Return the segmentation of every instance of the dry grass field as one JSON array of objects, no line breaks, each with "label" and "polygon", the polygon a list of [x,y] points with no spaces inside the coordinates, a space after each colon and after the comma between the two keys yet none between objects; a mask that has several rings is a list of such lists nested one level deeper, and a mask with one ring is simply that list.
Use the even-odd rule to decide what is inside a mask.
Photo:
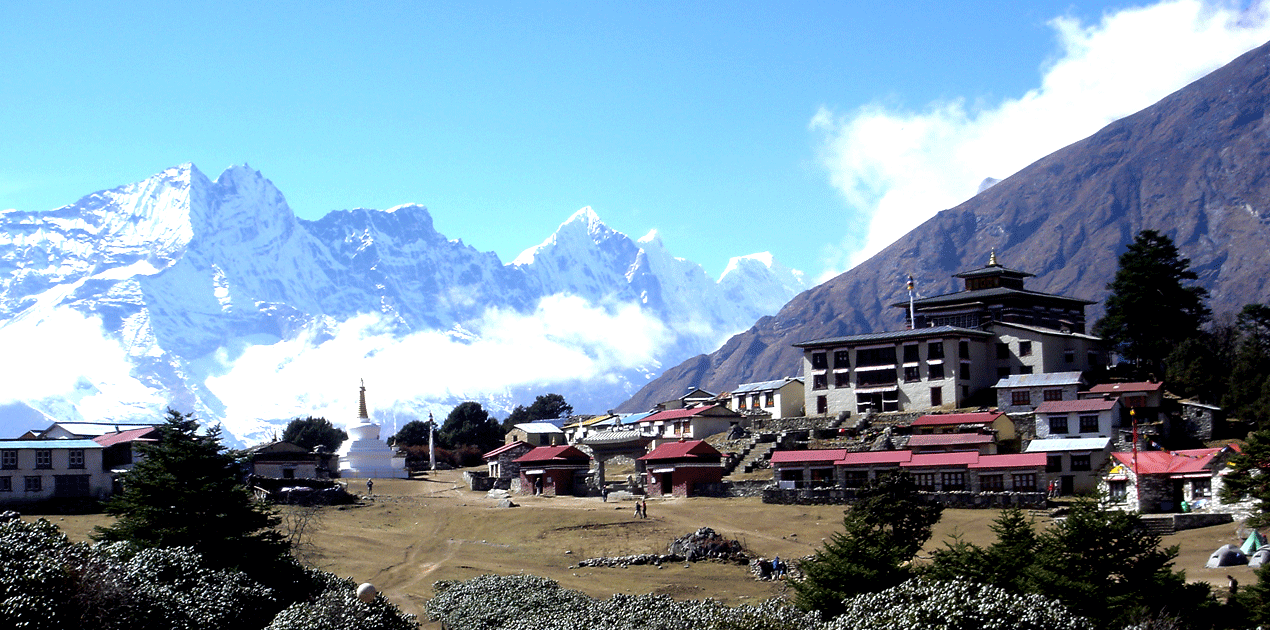
[{"label": "dry grass field", "polygon": [[[311,564],[360,582],[371,582],[404,610],[420,614],[436,580],[465,579],[485,573],[510,574],[521,572],[554,579],[563,585],[604,599],[615,593],[659,593],[682,599],[714,598],[730,604],[751,603],[788,593],[784,583],[754,581],[744,566],[707,562],[623,568],[573,568],[579,560],[592,557],[664,552],[670,541],[704,526],[741,541],[753,556],[795,558],[812,554],[822,541],[841,527],[842,506],[770,506],[755,499],[650,499],[647,520],[633,518],[633,502],[567,497],[515,497],[517,508],[500,508],[484,494],[465,489],[459,471],[443,471],[421,480],[376,480],[373,494],[354,506],[322,508],[307,557]],[[1233,524],[1182,532],[1165,538],[1165,544],[1181,546],[1178,566],[1186,570],[1189,579],[1225,586],[1227,573],[1246,584],[1256,579],[1247,567],[1203,569],[1208,554],[1224,543],[1237,541]],[[988,527],[997,512],[985,510],[947,510],[926,553],[958,532],[969,542],[988,544],[995,538]],[[93,527],[109,520],[101,515],[48,517],[76,540],[86,540]],[[365,496],[365,486],[351,480],[349,489]]]}]

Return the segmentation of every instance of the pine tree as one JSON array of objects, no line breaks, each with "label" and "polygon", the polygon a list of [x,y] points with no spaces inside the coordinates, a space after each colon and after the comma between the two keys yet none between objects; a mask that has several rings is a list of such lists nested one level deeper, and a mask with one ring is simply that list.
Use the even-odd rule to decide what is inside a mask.
[{"label": "pine tree", "polygon": [[844,531],[833,535],[812,559],[801,564],[804,579],[792,583],[798,606],[808,610],[819,610],[827,617],[836,616],[844,610],[843,599],[857,594],[880,591],[897,585],[912,577],[913,572],[908,563],[931,536],[933,527],[940,517],[943,507],[922,501],[911,475],[901,472],[884,476],[861,489],[857,501],[844,515]]},{"label": "pine tree", "polygon": [[1190,259],[1180,257],[1178,250],[1170,238],[1153,230],[1144,230],[1138,234],[1119,259],[1119,268],[1114,279],[1107,287],[1111,292],[1106,301],[1106,314],[1094,326],[1094,334],[1103,337],[1113,350],[1136,365],[1141,371],[1163,376],[1164,360],[1176,346],[1185,340],[1199,335],[1200,327],[1211,315],[1205,303],[1208,293],[1205,288],[1194,286],[1185,286],[1182,282],[1196,280],[1197,276],[1190,268]]},{"label": "pine tree", "polygon": [[283,432],[282,441],[290,443],[310,451],[319,446],[325,447],[328,452],[336,452],[344,441],[348,439],[348,435],[344,430],[334,426],[328,419],[310,417],[302,419],[298,418],[291,421]]},{"label": "pine tree", "polygon": [[218,426],[201,435],[193,416],[169,409],[166,423],[158,427],[158,442],[140,446],[141,460],[122,476],[123,491],[105,504],[105,512],[118,518],[112,526],[97,529],[95,537],[104,541],[127,541],[141,548],[189,547],[202,554],[208,563],[217,568],[237,568],[257,577],[288,565],[288,546],[283,536],[274,529],[279,520],[268,507],[255,501],[249,490],[240,483],[237,465],[220,443]]}]

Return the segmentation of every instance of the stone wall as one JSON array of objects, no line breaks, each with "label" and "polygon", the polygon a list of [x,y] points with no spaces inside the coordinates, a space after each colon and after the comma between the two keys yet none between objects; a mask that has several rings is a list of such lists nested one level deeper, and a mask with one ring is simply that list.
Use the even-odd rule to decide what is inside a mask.
[{"label": "stone wall", "polygon": [[[930,501],[950,508],[993,509],[1016,507],[1027,509],[1040,509],[1046,507],[1047,499],[1044,492],[920,492],[919,495]],[[828,504],[849,504],[856,499],[856,490],[846,488],[792,489],[767,488],[763,492],[762,499],[764,503],[775,504],[819,505]]]}]

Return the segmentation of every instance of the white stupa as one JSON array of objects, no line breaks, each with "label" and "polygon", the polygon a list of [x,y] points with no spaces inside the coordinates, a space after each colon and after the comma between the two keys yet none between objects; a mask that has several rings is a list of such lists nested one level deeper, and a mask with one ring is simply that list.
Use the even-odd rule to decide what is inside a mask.
[{"label": "white stupa", "polygon": [[359,416],[357,422],[347,427],[349,438],[340,448],[339,453],[341,477],[361,478],[408,478],[404,457],[394,457],[394,451],[379,437],[380,427],[368,418],[364,381],[360,389]]}]

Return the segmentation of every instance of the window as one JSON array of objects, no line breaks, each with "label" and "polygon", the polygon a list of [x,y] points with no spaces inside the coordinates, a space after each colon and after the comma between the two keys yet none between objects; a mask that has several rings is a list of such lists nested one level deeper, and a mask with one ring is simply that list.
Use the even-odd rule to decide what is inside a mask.
[{"label": "window", "polygon": [[827,389],[827,376],[824,374],[813,374],[813,389]]},{"label": "window", "polygon": [[1011,368],[1007,366],[1008,367],[999,367],[997,370],[997,375],[998,379],[1009,377],[1011,373]]},{"label": "window", "polygon": [[12,477],[8,476],[2,476],[0,479],[0,492],[12,492]]},{"label": "window", "polygon": [[1202,479],[1193,479],[1191,482],[1193,499],[1210,497],[1211,491],[1211,480],[1206,478]]},{"label": "window", "polygon": [[69,452],[69,462],[68,467],[72,469],[81,469],[85,468],[85,453],[83,449],[71,449]]},{"label": "window", "polygon": [[1087,471],[1091,470],[1091,456],[1088,454],[1073,454],[1071,457],[1071,471]]},{"label": "window", "polygon": [[834,352],[834,369],[850,369],[850,352],[847,350],[839,350]]},{"label": "window", "polygon": [[1032,353],[1032,341],[1019,341],[1019,356],[1030,356]]},{"label": "window", "polygon": [[282,470],[282,475],[283,479],[294,479],[296,470],[293,468],[286,468]]},{"label": "window", "polygon": [[932,360],[944,358],[944,347],[942,342],[932,342],[928,344],[928,359]]},{"label": "window", "polygon": [[981,491],[993,491],[998,492],[1004,490],[1004,486],[1003,475],[999,474],[993,474],[989,475],[980,475],[979,478]]},{"label": "window", "polygon": [[52,469],[52,463],[51,450],[47,449],[36,449],[36,460],[35,469]]},{"label": "window", "polygon": [[896,349],[893,347],[865,349],[857,351],[857,367],[889,365],[894,365],[896,362]]},{"label": "window", "polygon": [[25,482],[25,492],[42,492],[42,477],[38,476],[26,476],[24,480]]},{"label": "window", "polygon": [[914,382],[920,380],[919,368],[915,366],[904,367],[904,376],[905,382]]},{"label": "window", "polygon": [[1072,350],[1064,350],[1064,363],[1070,364],[1075,362],[1075,352]]},{"label": "window", "polygon": [[849,470],[845,472],[844,486],[848,488],[857,488],[866,485],[868,481],[868,471]]},{"label": "window", "polygon": [[0,452],[0,468],[7,469],[16,469],[18,466],[18,450],[6,449]]},{"label": "window", "polygon": [[919,361],[919,347],[917,344],[903,345],[904,362],[907,363],[915,362]]},{"label": "window", "polygon": [[895,384],[897,381],[897,374],[895,369],[883,369],[877,370],[857,371],[857,384],[860,386],[873,386]]},{"label": "window", "polygon": [[743,395],[739,395],[737,398],[737,410],[743,410],[747,409],[747,398]]},{"label": "window", "polygon": [[1095,433],[1099,431],[1099,417],[1096,415],[1079,415],[1080,433]]},{"label": "window", "polygon": [[1033,366],[1024,365],[1019,367],[1019,374],[1033,374]]},{"label": "window", "polygon": [[850,387],[850,372],[834,372],[834,386],[838,388]]},{"label": "window", "polygon": [[942,387],[932,387],[930,391],[930,400],[932,406],[943,406],[942,395]]},{"label": "window", "polygon": [[1030,391],[1026,390],[1015,390],[1011,392],[1011,404],[1014,406],[1030,406],[1031,404]]},{"label": "window", "polygon": [[1035,473],[1016,473],[1012,475],[1013,490],[1017,492],[1028,492],[1037,490],[1037,481]]},{"label": "window", "polygon": [[1098,351],[1092,350],[1087,352],[1087,359],[1090,366],[1093,367],[1101,366],[1103,363],[1101,355]]},{"label": "window", "polygon": [[1046,464],[1046,472],[1062,472],[1063,468],[1062,463],[1062,454],[1048,454]]},{"label": "window", "polygon": [[1062,399],[1063,393],[1061,389],[1047,389],[1043,391],[1043,401],[1061,401]]},{"label": "window", "polygon": [[816,396],[817,413],[823,414],[827,413],[827,398],[824,396]]},{"label": "window", "polygon": [[944,363],[934,363],[928,365],[928,378],[931,380],[941,380],[945,378]]},{"label": "window", "polygon": [[54,494],[58,497],[85,497],[89,495],[90,488],[89,479],[89,475],[55,475],[54,480]]},{"label": "window", "polygon": [[1057,415],[1055,416],[1049,416],[1049,420],[1050,434],[1068,434],[1068,417],[1065,415]]},{"label": "window", "polygon": [[1000,360],[1009,359],[1009,347],[1007,343],[996,343],[996,358]]},{"label": "window", "polygon": [[765,404],[764,406],[769,408],[774,407],[774,394],[771,392],[769,392],[764,395],[765,397]]},{"label": "window", "polygon": [[968,359],[970,354],[968,341],[964,340],[960,340],[958,346],[958,350],[959,358],[964,359]]},{"label": "window", "polygon": [[960,491],[965,490],[965,472],[945,472],[941,474],[941,486],[943,491]]},{"label": "window", "polygon": [[811,354],[811,364],[813,369],[826,369],[827,365],[826,352],[817,352]]},{"label": "window", "polygon": [[1127,498],[1127,480],[1112,480],[1108,482],[1108,492],[1110,501],[1115,502],[1124,502]]},{"label": "window", "polygon": [[912,475],[918,490],[925,491],[935,491],[935,473],[916,473]]},{"label": "window", "polygon": [[959,367],[959,378],[962,380],[970,380],[970,364],[967,362],[962,362]]}]

